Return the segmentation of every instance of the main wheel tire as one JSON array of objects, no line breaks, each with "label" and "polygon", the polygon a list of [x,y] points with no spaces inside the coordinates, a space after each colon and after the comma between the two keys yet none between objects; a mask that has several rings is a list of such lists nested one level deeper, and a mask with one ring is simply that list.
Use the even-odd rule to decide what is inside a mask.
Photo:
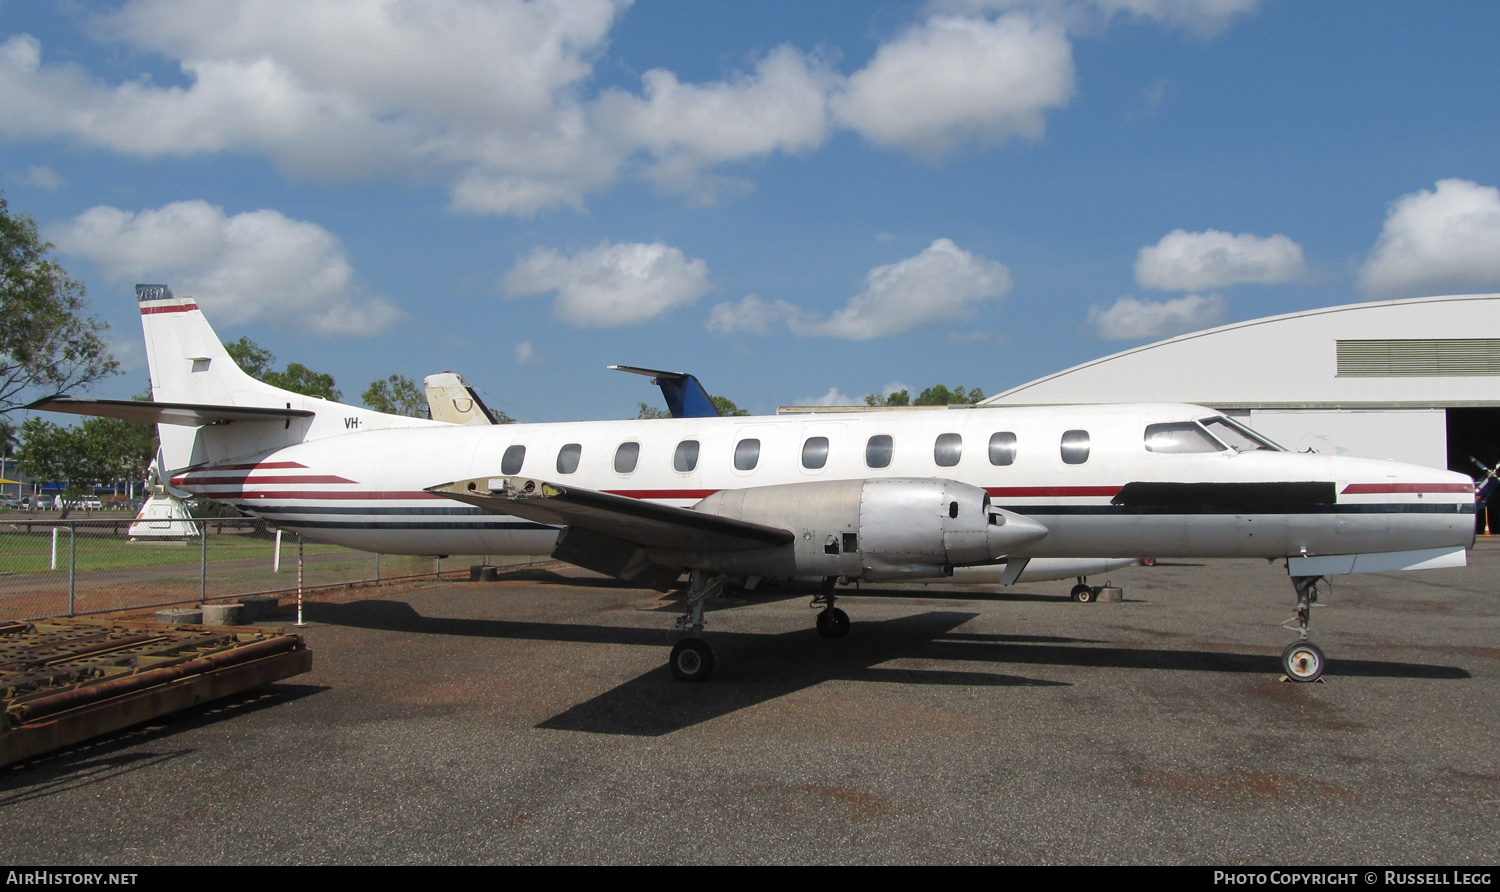
[{"label": "main wheel tire", "polygon": [[1080,603],[1089,603],[1094,601],[1097,593],[1092,587],[1084,584],[1078,584],[1071,590],[1071,597],[1076,601]]},{"label": "main wheel tire", "polygon": [[842,609],[831,607],[819,612],[816,619],[817,630],[821,637],[833,639],[841,639],[847,637],[852,623],[847,615]]},{"label": "main wheel tire", "polygon": [[672,673],[677,680],[684,682],[702,682],[710,676],[714,667],[714,658],[711,648],[700,638],[684,638],[673,647],[669,663]]},{"label": "main wheel tire", "polygon": [[1299,683],[1309,683],[1317,681],[1321,676],[1326,666],[1326,658],[1318,646],[1309,641],[1297,641],[1285,648],[1282,655],[1282,665],[1286,677]]}]

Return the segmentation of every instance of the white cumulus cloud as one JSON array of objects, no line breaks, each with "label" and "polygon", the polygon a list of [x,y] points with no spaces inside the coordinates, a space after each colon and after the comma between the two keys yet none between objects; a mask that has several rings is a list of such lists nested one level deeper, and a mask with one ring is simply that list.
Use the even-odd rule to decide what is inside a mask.
[{"label": "white cumulus cloud", "polygon": [[0,139],[63,141],[147,159],[233,152],[268,158],[287,175],[318,179],[393,178],[446,183],[454,211],[530,216],[554,206],[584,210],[587,198],[634,174],[700,205],[750,187],[731,167],[771,156],[815,152],[840,128],[931,163],[958,151],[1043,136],[1046,113],[1067,105],[1076,89],[1070,30],[1127,16],[1210,34],[1255,5],[1255,0],[952,0],[927,7],[922,19],[881,44],[865,66],[846,75],[835,69],[838,52],[777,46],[722,79],[690,84],[663,67],[646,70],[637,88],[596,87],[595,69],[630,0],[220,0],[132,0],[86,19],[110,59],[157,58],[178,66],[180,82],[158,83],[146,72],[110,81],[79,62],[50,59],[35,35],[13,34],[0,43]]},{"label": "white cumulus cloud", "polygon": [[660,243],[604,243],[568,257],[553,249],[537,249],[517,262],[516,266],[501,279],[501,286],[510,297],[556,291],[554,310],[557,318],[578,326],[613,327],[643,322],[671,310],[692,305],[712,288],[706,263],[700,259],[689,259],[680,249]]},{"label": "white cumulus cloud", "polygon": [[857,400],[839,391],[837,387],[831,387],[826,393],[820,396],[803,398],[797,401],[792,405],[816,407],[862,405],[862,400]]},{"label": "white cumulus cloud", "polygon": [[781,300],[769,301],[753,294],[736,303],[722,303],[712,308],[708,329],[724,334],[739,331],[764,333],[783,324],[795,335],[863,340],[893,335],[937,322],[964,316],[980,303],[1003,296],[1013,288],[1013,280],[1006,266],[960,249],[949,239],[939,238],[918,255],[895,263],[878,267],[867,273],[865,290],[851,298],[844,307],[825,318]]},{"label": "white cumulus cloud", "polygon": [[17,178],[21,183],[51,190],[55,190],[63,185],[63,178],[53,169],[43,166],[28,166],[26,173]]},{"label": "white cumulus cloud", "polygon": [[1064,106],[1074,93],[1074,71],[1070,44],[1063,30],[1028,16],[1012,14],[994,19],[937,15],[880,47],[867,66],[849,77],[846,87],[831,97],[832,108],[839,121],[874,142],[902,150],[915,157],[933,162],[968,144],[993,145],[1012,137],[1038,138],[1044,133],[1044,112]]},{"label": "white cumulus cloud", "polygon": [[404,315],[390,300],[362,289],[337,237],[321,227],[267,209],[227,216],[222,208],[200,201],[186,201],[137,212],[99,205],[67,221],[48,227],[46,235],[61,251],[93,261],[111,282],[164,282],[178,294],[195,296],[215,320],[236,324],[261,318],[287,328],[309,329],[327,335],[369,335],[386,328]]},{"label": "white cumulus cloud", "polygon": [[656,68],[643,74],[644,96],[638,97],[620,90],[610,90],[602,95],[595,110],[595,121],[622,144],[642,148],[654,157],[646,175],[660,186],[672,191],[692,192],[701,201],[712,201],[716,180],[704,177],[704,171],[719,163],[761,157],[774,152],[798,153],[813,150],[825,141],[829,128],[825,96],[837,77],[825,63],[786,45],[772,51],[756,65],[755,73],[701,86],[681,83],[673,72]]},{"label": "white cumulus cloud", "polygon": [[1433,190],[1424,190],[1398,198],[1391,206],[1379,238],[1358,276],[1364,292],[1376,297],[1392,298],[1473,291],[1500,290],[1500,190],[1461,179],[1447,179],[1437,182]]},{"label": "white cumulus cloud", "polygon": [[1086,324],[1097,337],[1108,340],[1134,340],[1152,338],[1162,338],[1216,326],[1224,321],[1227,308],[1225,300],[1219,295],[1187,295],[1164,301],[1141,300],[1128,296],[1119,298],[1113,305],[1106,309],[1096,305],[1090,308]]},{"label": "white cumulus cloud", "polygon": [[1241,283],[1282,284],[1305,278],[1307,271],[1301,247],[1283,234],[1261,237],[1244,233],[1236,235],[1211,229],[1192,233],[1177,229],[1163,237],[1156,245],[1144,247],[1139,251],[1135,267],[1136,282],[1142,287],[1161,290],[1186,291],[1226,287]]},{"label": "white cumulus cloud", "polygon": [[530,341],[522,341],[515,345],[514,357],[516,365],[530,365],[540,363],[542,358],[541,356]]}]

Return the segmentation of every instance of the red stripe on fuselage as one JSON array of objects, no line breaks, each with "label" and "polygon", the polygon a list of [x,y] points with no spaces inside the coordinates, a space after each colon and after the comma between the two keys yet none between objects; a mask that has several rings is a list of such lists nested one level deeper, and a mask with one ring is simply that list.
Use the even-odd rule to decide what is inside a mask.
[{"label": "red stripe on fuselage", "polygon": [[141,306],[141,315],[151,315],[155,314],[194,311],[200,309],[194,302],[189,304],[158,307],[151,307]]},{"label": "red stripe on fuselage", "polygon": [[1426,484],[1404,483],[1360,483],[1347,485],[1342,491],[1343,494],[1431,493],[1473,493],[1473,486],[1469,484]]}]

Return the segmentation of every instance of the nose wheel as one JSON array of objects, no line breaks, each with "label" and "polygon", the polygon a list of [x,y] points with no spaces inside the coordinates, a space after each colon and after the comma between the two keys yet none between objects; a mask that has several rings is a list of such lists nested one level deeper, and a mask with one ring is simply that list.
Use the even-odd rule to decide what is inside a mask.
[{"label": "nose wheel", "polygon": [[1324,577],[1316,576],[1292,577],[1297,597],[1297,610],[1295,618],[1286,624],[1297,622],[1300,639],[1284,648],[1281,657],[1284,679],[1300,683],[1313,683],[1320,679],[1326,666],[1326,658],[1320,648],[1308,639],[1312,603],[1317,601],[1317,587]]},{"label": "nose wheel", "polygon": [[1297,641],[1287,646],[1282,653],[1282,665],[1285,676],[1293,681],[1308,683],[1317,681],[1322,675],[1326,662],[1323,652],[1317,645],[1309,641]]}]

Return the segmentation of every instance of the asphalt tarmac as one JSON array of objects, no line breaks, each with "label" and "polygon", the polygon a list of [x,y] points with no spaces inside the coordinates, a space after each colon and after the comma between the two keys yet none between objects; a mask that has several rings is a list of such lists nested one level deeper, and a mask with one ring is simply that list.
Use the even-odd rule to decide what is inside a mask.
[{"label": "asphalt tarmac", "polygon": [[297,678],[0,771],[0,860],[26,865],[615,863],[876,864],[938,863],[1287,865],[1495,864],[1500,845],[1500,541],[1482,540],[1464,569],[1341,577],[1313,613],[1313,637],[1331,661],[1321,684],[1281,682],[1278,654],[1296,636],[1278,626],[1294,612],[1285,570],[1262,561],[1165,562],[1109,574],[1126,592],[1122,603],[1073,604],[1065,580],[1000,588],[880,585],[840,591],[854,628],[846,640],[823,640],[814,631],[809,589],[765,589],[713,607],[708,630],[719,664],[707,684],[681,685],[666,670],[674,600],[561,565],[515,571],[495,583],[431,583],[358,589],[307,610],[315,670]]}]

